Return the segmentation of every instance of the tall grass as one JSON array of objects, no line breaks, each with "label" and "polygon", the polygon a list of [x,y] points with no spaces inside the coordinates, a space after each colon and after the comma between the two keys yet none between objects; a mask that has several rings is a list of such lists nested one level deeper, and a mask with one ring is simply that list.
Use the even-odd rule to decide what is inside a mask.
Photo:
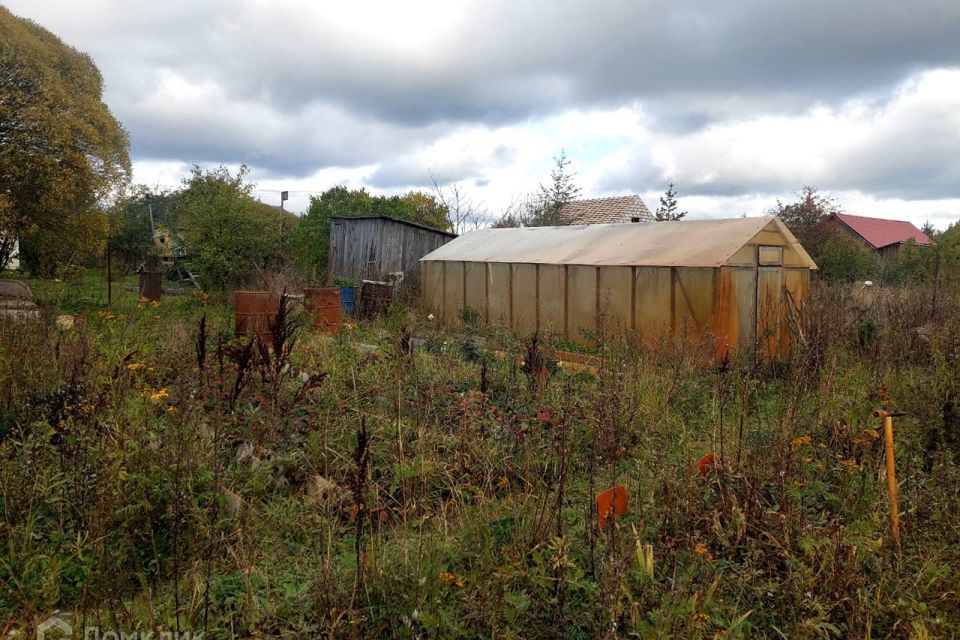
[{"label": "tall grass", "polygon": [[[86,325],[64,332],[52,320],[69,302],[53,303],[40,321],[0,325],[0,616],[27,632],[55,608],[69,609],[107,629],[205,630],[209,637],[949,637],[960,633],[960,425],[960,326],[958,301],[942,298],[932,307],[923,288],[887,290],[867,307],[843,290],[818,286],[793,326],[794,348],[788,361],[770,365],[744,355],[728,362],[704,365],[710,342],[665,341],[654,348],[631,345],[615,331],[597,334],[597,375],[567,371],[551,359],[553,337],[514,336],[476,326],[462,339],[405,305],[379,321],[331,336],[311,335],[287,316],[273,348],[231,335],[227,310],[195,296],[147,306],[125,297],[111,310],[85,309]],[[905,416],[895,422],[904,533],[901,546],[890,536],[878,420],[872,417],[882,385]],[[617,484],[629,492],[629,513],[598,529],[595,494]]]}]

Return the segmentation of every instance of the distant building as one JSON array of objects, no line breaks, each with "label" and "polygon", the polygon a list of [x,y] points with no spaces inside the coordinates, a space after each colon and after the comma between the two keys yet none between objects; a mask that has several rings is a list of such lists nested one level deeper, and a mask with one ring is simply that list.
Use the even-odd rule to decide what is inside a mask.
[{"label": "distant building", "polygon": [[584,224],[599,224],[641,222],[654,221],[654,217],[638,195],[589,199],[574,201],[564,205],[560,215],[564,223],[573,225]]},{"label": "distant building", "polygon": [[833,213],[828,216],[824,223],[828,228],[852,237],[862,242],[883,258],[896,259],[901,253],[904,246],[912,242],[921,246],[929,245],[933,243],[923,232],[910,222],[906,221],[883,219],[839,213]]},{"label": "distant building", "polygon": [[457,237],[455,234],[407,221],[384,216],[331,217],[328,269],[328,280],[331,284],[337,278],[357,282],[364,279],[383,280],[389,275],[402,272],[408,277],[419,275],[418,261],[424,256]]}]

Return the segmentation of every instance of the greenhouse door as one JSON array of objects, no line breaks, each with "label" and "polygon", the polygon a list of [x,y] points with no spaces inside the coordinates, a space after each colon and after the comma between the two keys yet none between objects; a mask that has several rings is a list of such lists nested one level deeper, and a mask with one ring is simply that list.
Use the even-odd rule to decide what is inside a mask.
[{"label": "greenhouse door", "polygon": [[763,247],[759,247],[757,283],[757,339],[762,357],[768,361],[777,359],[781,352],[783,324],[783,288],[782,247]]}]

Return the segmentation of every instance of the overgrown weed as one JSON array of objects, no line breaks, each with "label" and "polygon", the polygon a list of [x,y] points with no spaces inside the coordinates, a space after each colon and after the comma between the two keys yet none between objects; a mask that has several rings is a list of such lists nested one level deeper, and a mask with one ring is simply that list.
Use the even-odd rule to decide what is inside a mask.
[{"label": "overgrown weed", "polygon": [[[312,335],[285,317],[271,345],[231,336],[228,308],[196,297],[153,306],[122,297],[114,309],[87,309],[85,327],[56,330],[54,306],[36,323],[0,325],[0,425],[0,616],[28,630],[56,607],[75,609],[104,628],[205,630],[210,637],[770,637],[947,637],[960,633],[960,481],[957,421],[960,339],[956,300],[923,306],[923,290],[894,289],[863,310],[842,290],[818,287],[795,324],[792,357],[774,366],[745,355],[716,363],[714,344],[677,337],[640,345],[604,329],[594,336],[597,376],[565,370],[548,356],[558,343],[550,334],[518,337],[472,324],[462,336],[399,304],[383,319],[332,336]],[[904,416],[895,422],[904,532],[899,549],[889,533],[876,393],[883,384]],[[596,494],[618,484],[629,492],[629,512],[601,531],[597,526]]]}]

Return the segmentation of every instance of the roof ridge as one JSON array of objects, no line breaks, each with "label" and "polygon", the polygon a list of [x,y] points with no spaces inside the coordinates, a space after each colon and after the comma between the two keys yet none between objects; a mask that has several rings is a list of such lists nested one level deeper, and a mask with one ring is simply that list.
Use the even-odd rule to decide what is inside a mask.
[{"label": "roof ridge", "polygon": [[872,216],[868,216],[837,211],[838,212],[832,212],[832,215],[856,218],[889,222],[900,222],[910,224],[915,226],[912,221],[895,218],[884,218]]}]

